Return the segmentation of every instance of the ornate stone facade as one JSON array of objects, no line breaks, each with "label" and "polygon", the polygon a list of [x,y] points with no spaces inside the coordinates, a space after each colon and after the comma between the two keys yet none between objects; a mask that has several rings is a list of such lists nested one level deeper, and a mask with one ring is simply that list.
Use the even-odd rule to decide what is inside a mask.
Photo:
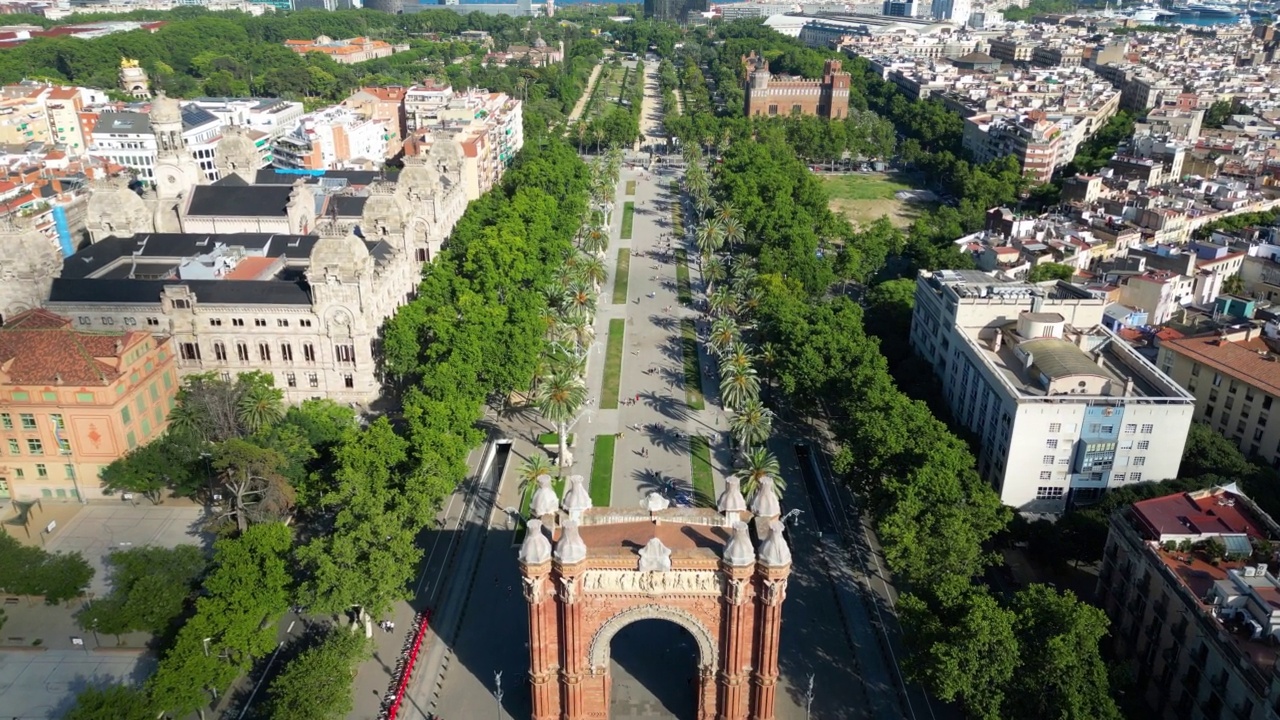
[{"label": "ornate stone facade", "polygon": [[57,277],[61,262],[61,253],[56,242],[43,235],[34,225],[32,218],[11,214],[0,218],[0,244],[5,248],[0,257],[0,323],[24,311],[39,307],[48,296],[53,280]]},{"label": "ornate stone facade", "polygon": [[249,129],[239,126],[227,126],[222,129],[222,137],[218,142],[215,160],[219,178],[227,178],[234,175],[247,184],[253,184],[256,176],[256,171],[263,165],[262,158],[263,154],[252,137]]},{"label": "ornate stone facade", "polygon": [[[638,620],[657,619],[675,623],[688,631],[697,645],[697,719],[702,720],[773,720],[778,672],[781,608],[791,564],[780,524],[758,517],[753,523],[761,545],[773,544],[772,558],[787,558],[783,566],[756,557],[751,528],[736,520],[747,513],[673,508],[638,515],[636,511],[603,508],[582,510],[581,525],[570,519],[557,530],[532,519],[520,555],[520,566],[529,615],[530,678],[533,700],[533,720],[602,720],[610,716],[610,643],[620,629]],[[555,554],[549,552],[551,540],[556,540]]]}]

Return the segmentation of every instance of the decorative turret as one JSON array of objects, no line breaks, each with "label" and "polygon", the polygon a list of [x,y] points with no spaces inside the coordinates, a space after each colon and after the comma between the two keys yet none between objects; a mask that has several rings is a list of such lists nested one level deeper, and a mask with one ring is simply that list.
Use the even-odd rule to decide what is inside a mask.
[{"label": "decorative turret", "polygon": [[778,518],[781,514],[780,502],[776,493],[773,478],[766,476],[760,480],[750,506],[751,512],[758,517],[765,518]]},{"label": "decorative turret", "polygon": [[130,58],[122,58],[118,75],[120,88],[135,99],[146,99],[151,96],[149,84],[149,78],[145,70],[141,68],[138,61]]},{"label": "decorative turret", "polygon": [[560,538],[555,548],[554,557],[561,565],[571,565],[581,562],[587,558],[587,548],[578,531],[578,523],[572,519],[563,524]]},{"label": "decorative turret", "polygon": [[535,519],[528,522],[526,528],[526,534],[519,551],[518,558],[521,563],[527,565],[537,565],[550,561],[552,554],[552,545],[543,530],[543,523],[539,520]]},{"label": "decorative turret", "polygon": [[548,475],[544,474],[537,477],[536,481],[538,486],[533,495],[531,503],[531,513],[533,517],[543,517],[554,514],[559,506],[559,500],[552,486],[552,478]]},{"label": "decorative turret", "polygon": [[717,510],[726,515],[741,513],[749,509],[740,488],[740,480],[735,477],[728,477],[726,481],[726,487],[717,500]]},{"label": "decorative turret", "polygon": [[738,521],[733,524],[733,535],[725,548],[723,560],[726,564],[736,567],[748,567],[754,564],[757,559],[750,535],[749,526],[744,522]]},{"label": "decorative turret", "polygon": [[0,218],[0,244],[5,249],[0,255],[0,278],[5,279],[0,285],[0,321],[6,320],[24,311],[39,307],[48,299],[53,279],[60,274],[62,257],[57,244],[42,234],[35,226],[33,217],[10,213]]},{"label": "decorative turret", "polygon": [[767,567],[779,568],[789,566],[792,561],[792,555],[784,535],[784,524],[778,520],[773,520],[769,525],[769,534],[761,544],[759,551],[759,562]]},{"label": "decorative turret", "polygon": [[263,165],[261,152],[247,130],[237,126],[227,126],[222,129],[222,136],[217,145],[215,163],[221,179],[235,175],[248,184],[253,184],[256,179],[256,171]]},{"label": "decorative turret", "polygon": [[159,231],[155,226],[155,208],[129,186],[129,178],[122,176],[109,176],[90,181],[86,218],[86,226],[91,242],[98,242],[110,236],[124,237]]},{"label": "decorative turret", "polygon": [[575,523],[580,522],[583,512],[593,506],[589,493],[583,484],[583,477],[579,475],[574,475],[569,478],[569,487],[564,496],[562,508],[569,513],[570,519]]}]

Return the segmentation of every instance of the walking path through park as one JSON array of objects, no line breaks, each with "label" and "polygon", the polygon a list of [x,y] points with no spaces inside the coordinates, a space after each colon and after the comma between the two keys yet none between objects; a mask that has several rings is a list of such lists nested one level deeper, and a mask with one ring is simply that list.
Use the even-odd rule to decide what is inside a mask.
[{"label": "walking path through park", "polygon": [[587,104],[591,97],[594,86],[603,68],[604,60],[602,59],[592,70],[582,95],[569,115],[568,120],[566,124],[567,128],[571,128],[573,123],[581,116]]}]

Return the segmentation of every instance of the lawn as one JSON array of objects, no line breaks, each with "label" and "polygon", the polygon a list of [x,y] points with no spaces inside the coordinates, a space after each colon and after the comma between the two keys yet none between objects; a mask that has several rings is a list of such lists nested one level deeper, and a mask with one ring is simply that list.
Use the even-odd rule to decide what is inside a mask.
[{"label": "lawn", "polygon": [[693,319],[682,319],[681,325],[683,366],[685,379],[686,403],[692,410],[702,410],[705,406],[703,395],[701,391],[701,371],[698,350],[698,341],[695,323]]},{"label": "lawn", "polygon": [[[558,445],[558,434],[555,432],[549,432],[538,435],[538,443],[541,445]],[[572,446],[574,442],[575,437],[573,433],[570,433],[567,438],[568,445]]]},{"label": "lawn", "polygon": [[866,225],[886,215],[896,227],[904,228],[909,226],[931,203],[897,199],[896,192],[912,189],[899,174],[865,173],[855,174],[821,176],[823,184],[829,195],[829,206],[832,211],[843,215],[855,225]]},{"label": "lawn", "polygon": [[825,175],[821,177],[824,186],[832,200],[877,200],[894,199],[896,191],[912,189],[909,185],[899,182],[884,174],[878,173],[856,173],[841,175]]},{"label": "lawn", "polygon": [[689,305],[692,301],[690,283],[690,275],[687,260],[687,252],[683,249],[677,249],[675,253],[677,261],[676,271],[677,291],[678,301],[684,305]]},{"label": "lawn", "polygon": [[692,479],[695,506],[714,507],[715,503],[715,496],[710,451],[706,438],[699,436],[690,436],[690,455]]},{"label": "lawn", "polygon": [[594,507],[608,507],[611,499],[611,485],[615,451],[616,437],[610,434],[596,436],[590,478],[589,493]]},{"label": "lawn", "polygon": [[637,181],[633,180],[626,181],[625,190],[625,194],[634,196],[636,192]]},{"label": "lawn", "polygon": [[617,258],[614,281],[612,304],[623,304],[627,303],[629,278],[630,248],[619,248]]},{"label": "lawn", "polygon": [[600,401],[600,409],[617,409],[624,347],[625,325],[625,320],[620,318],[610,319],[606,352],[606,365],[604,371]]},{"label": "lawn", "polygon": [[634,202],[629,201],[624,204],[621,227],[620,238],[626,240],[632,238],[634,207]]}]

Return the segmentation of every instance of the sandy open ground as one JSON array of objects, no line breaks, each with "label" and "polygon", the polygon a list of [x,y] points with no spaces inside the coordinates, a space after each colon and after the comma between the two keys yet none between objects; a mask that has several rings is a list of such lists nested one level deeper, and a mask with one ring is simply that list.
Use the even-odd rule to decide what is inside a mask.
[{"label": "sandy open ground", "polygon": [[835,212],[841,213],[855,225],[868,224],[886,215],[895,226],[905,228],[911,225],[931,204],[899,199],[898,193],[913,189],[901,173],[851,173],[838,175],[824,175],[820,176],[830,196],[830,208]]}]

